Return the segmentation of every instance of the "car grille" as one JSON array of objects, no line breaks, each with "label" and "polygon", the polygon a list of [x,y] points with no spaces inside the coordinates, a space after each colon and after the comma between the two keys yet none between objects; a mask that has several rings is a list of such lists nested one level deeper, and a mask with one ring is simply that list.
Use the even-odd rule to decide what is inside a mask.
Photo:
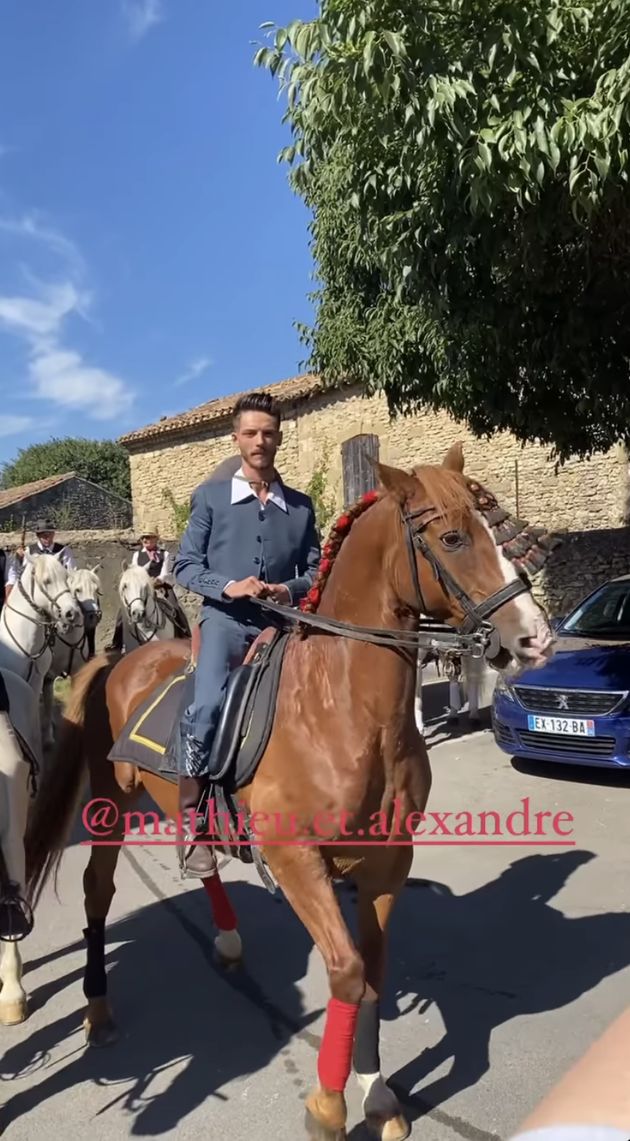
[{"label": "car grille", "polygon": [[497,721],[495,721],[493,726],[496,739],[499,744],[512,745],[515,743],[515,738],[514,734],[510,728],[502,723]]},{"label": "car grille", "polygon": [[563,754],[606,757],[614,756],[615,748],[615,737],[597,737],[563,736],[550,733],[541,733],[526,731],[520,731],[518,735],[523,746],[534,751],[541,750]]},{"label": "car grille", "polygon": [[513,688],[522,706],[531,711],[543,713],[551,712],[556,713],[563,712],[593,716],[610,714],[620,703],[625,696],[624,692],[608,691],[593,692],[578,690],[548,689],[541,687],[517,686]]}]

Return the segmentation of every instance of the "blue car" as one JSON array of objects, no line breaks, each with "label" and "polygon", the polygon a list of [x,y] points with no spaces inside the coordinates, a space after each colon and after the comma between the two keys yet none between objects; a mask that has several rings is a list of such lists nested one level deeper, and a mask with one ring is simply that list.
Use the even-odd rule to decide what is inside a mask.
[{"label": "blue car", "polygon": [[498,746],[512,757],[526,758],[612,768],[630,768],[630,575],[610,581],[593,592],[567,617],[556,623],[556,654],[542,669],[525,671],[512,680],[499,676],[494,692],[491,714],[494,737]]}]

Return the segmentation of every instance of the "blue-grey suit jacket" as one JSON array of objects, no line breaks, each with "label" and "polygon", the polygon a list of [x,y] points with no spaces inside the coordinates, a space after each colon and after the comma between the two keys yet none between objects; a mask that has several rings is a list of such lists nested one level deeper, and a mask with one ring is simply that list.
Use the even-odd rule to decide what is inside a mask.
[{"label": "blue-grey suit jacket", "polygon": [[263,625],[269,624],[270,616],[246,600],[229,600],[222,593],[229,582],[253,576],[269,583],[283,583],[288,587],[295,606],[312,586],[320,558],[320,545],[312,500],[306,495],[280,482],[287,508],[286,512],[271,500],[263,507],[255,495],[236,503],[231,503],[231,477],[209,478],[192,493],[189,521],[175,558],[173,569],[176,580],[181,586],[204,597],[201,617],[219,609],[237,619]]}]

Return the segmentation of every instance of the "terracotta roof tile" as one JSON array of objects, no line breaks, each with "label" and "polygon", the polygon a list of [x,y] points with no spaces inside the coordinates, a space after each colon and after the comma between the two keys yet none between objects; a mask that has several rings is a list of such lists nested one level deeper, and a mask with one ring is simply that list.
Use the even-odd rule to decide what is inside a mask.
[{"label": "terracotta roof tile", "polygon": [[[119,438],[119,443],[132,446],[145,441],[176,435],[186,435],[203,427],[229,419],[237,402],[247,392],[239,392],[234,394],[209,401],[190,410],[172,417],[165,417],[153,424],[135,430]],[[319,376],[312,374],[305,374],[268,385],[254,391],[266,391],[282,404],[313,395],[322,390],[324,386]]]},{"label": "terracotta roof tile", "polygon": [[22,485],[0,490],[0,510],[29,497],[48,490],[76,476],[75,471],[49,477]]}]

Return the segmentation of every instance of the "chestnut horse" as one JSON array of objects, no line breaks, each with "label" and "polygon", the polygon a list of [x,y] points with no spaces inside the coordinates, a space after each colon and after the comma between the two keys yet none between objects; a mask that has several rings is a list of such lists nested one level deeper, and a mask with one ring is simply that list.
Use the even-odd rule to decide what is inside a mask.
[{"label": "chestnut horse", "polygon": [[[318,1083],[307,1099],[307,1132],[321,1141],[339,1141],[346,1137],[346,1085],[353,1067],[363,1093],[363,1115],[381,1141],[402,1141],[411,1132],[399,1103],[382,1076],[379,1052],[379,997],[383,988],[386,928],[412,865],[414,835],[426,805],[432,781],[428,755],[414,718],[418,625],[421,614],[460,630],[492,630],[497,636],[491,651],[494,662],[541,666],[552,651],[552,632],[529,587],[497,543],[463,472],[463,454],[456,444],[440,466],[422,466],[409,473],[378,464],[379,487],[339,518],[324,549],[317,580],[301,610],[291,612],[296,623],[286,648],[271,735],[256,774],[238,798],[261,824],[255,834],[268,868],[323,957],[331,991],[317,1067]],[[111,764],[106,754],[136,707],[185,661],[191,647],[183,641],[144,646],[118,661],[104,656],[87,665],[78,676],[54,762],[49,766],[29,831],[29,888],[36,896],[59,863],[87,761],[93,797],[112,799],[120,808],[119,821],[142,786],[171,819],[177,816],[177,788],[168,780],[125,763]],[[113,894],[118,847],[93,847],[84,877],[88,960],[85,978],[87,1041],[107,1041],[115,1029],[106,993],[103,944],[104,926]],[[359,936],[355,943],[342,916],[333,885],[340,879],[353,880],[357,890]],[[229,915],[221,925],[239,939]],[[215,901],[221,904],[219,883],[215,880]],[[296,840],[294,821],[302,824]]]}]

